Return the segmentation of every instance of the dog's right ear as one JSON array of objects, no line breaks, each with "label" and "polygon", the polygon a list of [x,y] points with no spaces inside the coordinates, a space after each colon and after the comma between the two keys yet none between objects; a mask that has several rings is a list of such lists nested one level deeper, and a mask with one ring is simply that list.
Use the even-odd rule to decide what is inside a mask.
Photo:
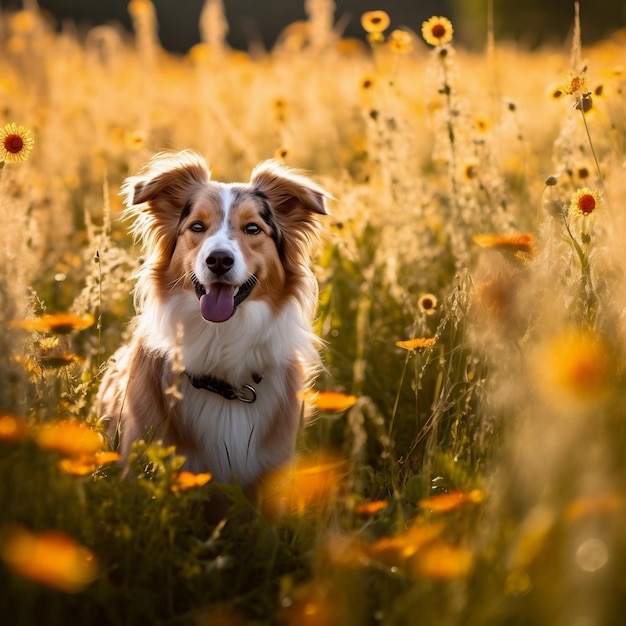
[{"label": "dog's right ear", "polygon": [[205,161],[199,154],[188,150],[175,153],[159,153],[150,160],[138,175],[127,178],[121,189],[121,194],[125,199],[126,210],[124,216],[135,220],[131,230],[137,240],[142,240],[148,252],[156,252],[165,254],[170,258],[174,250],[181,216],[198,190],[210,180],[210,174]]}]

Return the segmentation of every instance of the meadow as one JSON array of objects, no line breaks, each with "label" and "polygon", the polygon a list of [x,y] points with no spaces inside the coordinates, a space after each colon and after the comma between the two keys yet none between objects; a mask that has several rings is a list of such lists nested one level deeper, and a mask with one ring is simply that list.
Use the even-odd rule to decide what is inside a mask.
[{"label": "meadow", "polygon": [[[572,12],[573,36],[566,45],[532,50],[490,37],[475,51],[456,45],[452,24],[443,17],[397,29],[392,15],[372,12],[361,17],[368,42],[343,39],[333,31],[332,2],[308,1],[308,22],[291,24],[271,51],[229,49],[220,1],[207,0],[200,26],[203,41],[181,56],[162,50],[152,2],[131,0],[132,36],[110,25],[55,32],[36,8],[0,13],[0,217],[0,611],[3,624],[332,625],[385,624],[618,626],[626,603],[626,258],[622,247],[626,237],[626,79],[624,31],[587,47],[584,27]],[[120,184],[159,150],[194,148],[205,156],[216,180],[247,180],[256,163],[270,157],[306,171],[333,194],[325,236],[313,262],[321,289],[316,331],[323,341],[324,370],[303,400],[312,413],[299,438],[297,461],[280,475],[259,508],[251,506],[237,485],[216,485],[208,475],[184,472],[177,452],[150,440],[137,445],[124,476],[92,405],[108,356],[126,339],[132,311],[132,277],[141,262],[121,214]],[[203,509],[217,493],[229,499],[229,513],[220,523],[207,520]]]}]

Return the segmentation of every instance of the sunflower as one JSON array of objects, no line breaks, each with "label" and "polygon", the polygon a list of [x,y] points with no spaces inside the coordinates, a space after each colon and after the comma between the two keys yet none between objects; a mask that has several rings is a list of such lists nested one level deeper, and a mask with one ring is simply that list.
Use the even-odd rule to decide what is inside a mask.
[{"label": "sunflower", "polygon": [[442,16],[434,16],[423,23],[421,33],[423,38],[429,45],[436,46],[444,45],[452,41],[454,31],[451,21]]},{"label": "sunflower", "polygon": [[28,157],[34,145],[34,141],[29,130],[14,123],[9,123],[0,129],[0,162],[16,163],[25,161]]}]

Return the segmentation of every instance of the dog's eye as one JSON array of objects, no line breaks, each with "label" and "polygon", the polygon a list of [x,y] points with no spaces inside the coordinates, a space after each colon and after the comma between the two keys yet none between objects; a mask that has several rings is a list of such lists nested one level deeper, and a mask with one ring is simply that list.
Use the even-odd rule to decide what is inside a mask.
[{"label": "dog's eye", "polygon": [[251,223],[246,224],[243,229],[246,234],[248,234],[255,235],[260,233],[262,229],[261,229],[259,225],[253,222],[249,222]]},{"label": "dog's eye", "polygon": [[205,225],[201,222],[200,221],[196,221],[189,225],[189,230],[198,233],[204,232],[206,229]]}]

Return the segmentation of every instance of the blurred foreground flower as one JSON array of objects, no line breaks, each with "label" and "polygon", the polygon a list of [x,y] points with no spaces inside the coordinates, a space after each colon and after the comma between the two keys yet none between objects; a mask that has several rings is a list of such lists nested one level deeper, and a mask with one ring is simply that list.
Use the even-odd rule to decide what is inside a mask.
[{"label": "blurred foreground flower", "polygon": [[425,338],[421,337],[408,340],[404,340],[396,341],[395,346],[408,350],[413,350],[430,347],[436,344],[437,341],[436,338]]},{"label": "blurred foreground flower", "polygon": [[388,502],[385,500],[378,500],[376,501],[366,502],[362,502],[356,505],[354,509],[355,513],[359,515],[366,516],[372,516],[383,510],[388,507]]},{"label": "blurred foreground flower", "polygon": [[15,163],[25,161],[28,157],[34,145],[34,141],[29,130],[14,123],[10,123],[0,129],[0,162]]},{"label": "blurred foreground flower", "polygon": [[493,248],[499,251],[515,254],[520,253],[527,255],[533,255],[534,234],[530,233],[525,233],[520,235],[511,235],[479,234],[472,237],[475,243],[484,248]]},{"label": "blurred foreground flower", "polygon": [[385,11],[379,10],[364,12],[361,17],[361,24],[364,30],[368,33],[382,33],[389,27],[390,23],[389,15]]},{"label": "blurred foreground flower", "polygon": [[466,548],[444,544],[435,544],[427,547],[422,553],[417,555],[412,564],[413,573],[419,576],[439,580],[453,580],[467,576],[473,568],[474,564],[474,554]]},{"label": "blurred foreground flower", "polygon": [[173,483],[170,489],[174,492],[185,491],[193,488],[200,487],[208,483],[212,479],[212,474],[208,473],[197,473],[199,474],[184,470],[175,474]]},{"label": "blurred foreground flower", "polygon": [[429,45],[436,46],[443,45],[452,41],[454,31],[452,23],[446,17],[440,16],[434,16],[422,23],[421,33],[423,38]]},{"label": "blurred foreground flower", "polygon": [[306,400],[311,403],[314,407],[323,412],[343,412],[355,405],[358,399],[353,395],[348,395],[341,392],[327,391],[314,391],[306,394]]},{"label": "blurred foreground flower", "polygon": [[482,502],[484,498],[483,492],[477,488],[468,492],[456,491],[424,498],[419,501],[420,506],[434,513],[443,513],[455,510],[466,504],[478,504]]},{"label": "blurred foreground flower", "polygon": [[367,554],[372,559],[390,566],[397,566],[413,556],[420,550],[440,536],[444,529],[443,524],[426,522],[422,520],[415,520],[407,530],[396,535],[381,538],[367,547]]},{"label": "blurred foreground flower", "polygon": [[13,528],[8,533],[2,545],[2,557],[9,569],[22,577],[39,583],[56,590],[69,593],[76,593],[81,591],[96,579],[98,570],[95,557],[92,552],[61,532],[51,531],[40,533],[33,533],[21,528]]},{"label": "blurred foreground flower", "polygon": [[336,496],[345,476],[347,469],[345,460],[324,453],[298,459],[293,465],[275,471],[266,478],[260,488],[260,500],[264,511],[270,515],[277,516],[293,513],[300,514],[310,509],[314,509],[327,504]]},{"label": "blurred foreground flower", "polygon": [[13,327],[21,328],[29,332],[54,332],[62,334],[85,329],[93,325],[95,321],[94,316],[90,314],[79,316],[71,313],[48,314],[37,318],[20,320],[16,320],[11,323]]},{"label": "blurred foreground flower", "polygon": [[533,353],[531,361],[532,373],[538,389],[545,400],[562,412],[590,409],[606,398],[615,382],[614,377],[615,368],[612,355],[606,342],[592,331],[582,328],[569,328],[544,341]]},{"label": "blurred foreground flower", "polygon": [[25,419],[6,413],[0,413],[0,440],[5,441],[17,441],[24,438],[27,432],[27,425]]},{"label": "blurred foreground flower", "polygon": [[89,427],[83,423],[73,419],[65,419],[60,421],[43,424],[36,427],[34,431],[34,438],[37,444],[43,449],[56,451],[68,456],[77,457],[84,455],[93,455],[100,450],[104,442],[102,434],[96,430]]},{"label": "blurred foreground flower", "polygon": [[102,466],[114,463],[120,460],[120,454],[110,451],[103,451],[90,455],[81,455],[77,457],[71,457],[62,459],[59,463],[60,468],[67,473],[76,476],[85,476],[91,474]]}]

